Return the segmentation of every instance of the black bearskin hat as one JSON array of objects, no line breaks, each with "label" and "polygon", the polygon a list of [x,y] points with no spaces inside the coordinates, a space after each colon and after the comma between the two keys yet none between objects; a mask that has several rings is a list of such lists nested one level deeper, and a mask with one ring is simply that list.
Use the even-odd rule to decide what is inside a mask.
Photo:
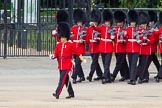
[{"label": "black bearskin hat", "polygon": [[81,21],[81,22],[85,23],[86,21],[86,14],[83,10],[79,9],[75,9],[77,10],[74,10],[73,14],[74,22],[76,23]]},{"label": "black bearskin hat", "polygon": [[129,9],[128,16],[128,23],[132,22],[136,22],[137,24],[138,20],[138,12],[137,14],[136,10],[132,9],[130,11]]},{"label": "black bearskin hat", "polygon": [[57,23],[64,22],[69,22],[69,14],[64,10],[59,10],[57,13],[56,19],[57,17]]},{"label": "black bearskin hat", "polygon": [[99,10],[92,10],[91,14],[90,15],[90,20],[93,22],[98,22],[98,25],[101,21],[101,14]]},{"label": "black bearskin hat", "polygon": [[125,13],[121,10],[118,10],[114,12],[114,17],[116,22],[124,22],[126,18],[126,17]]},{"label": "black bearskin hat", "polygon": [[143,12],[139,12],[139,16],[138,21],[139,24],[148,24],[149,22],[149,15],[147,13]]},{"label": "black bearskin hat", "polygon": [[112,10],[106,9],[103,11],[102,17],[103,15],[103,20],[104,22],[107,21],[111,21],[109,22],[113,23],[113,15],[111,11]]},{"label": "black bearskin hat", "polygon": [[70,27],[68,23],[64,22],[60,22],[58,25],[58,32],[59,38],[64,37],[68,38],[66,39],[69,40],[70,38]]},{"label": "black bearskin hat", "polygon": [[159,14],[159,22],[162,26],[162,10]]},{"label": "black bearskin hat", "polygon": [[154,21],[156,24],[157,20],[157,14],[153,11],[152,10],[148,11],[148,12],[150,19],[149,21]]}]

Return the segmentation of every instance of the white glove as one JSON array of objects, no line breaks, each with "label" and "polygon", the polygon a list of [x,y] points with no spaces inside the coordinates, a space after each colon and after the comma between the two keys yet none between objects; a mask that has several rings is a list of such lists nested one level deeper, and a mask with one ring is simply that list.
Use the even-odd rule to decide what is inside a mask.
[{"label": "white glove", "polygon": [[141,40],[137,40],[137,43],[140,44],[141,42]]},{"label": "white glove", "polygon": [[144,36],[143,39],[146,40],[148,38]]},{"label": "white glove", "polygon": [[95,26],[94,22],[90,22],[89,25],[91,26]]},{"label": "white glove", "polygon": [[115,36],[111,36],[111,39],[115,39]]},{"label": "white glove", "polygon": [[143,43],[140,45],[147,45],[147,43]]},{"label": "white glove", "polygon": [[83,43],[83,40],[80,40],[80,43]]},{"label": "white glove", "polygon": [[54,29],[52,32],[52,35],[56,35],[57,33],[56,29],[55,31]]},{"label": "white glove", "polygon": [[85,59],[81,62],[86,63],[87,63],[87,60]]},{"label": "white glove", "polygon": [[54,59],[54,54],[49,54],[49,58],[52,59]]}]

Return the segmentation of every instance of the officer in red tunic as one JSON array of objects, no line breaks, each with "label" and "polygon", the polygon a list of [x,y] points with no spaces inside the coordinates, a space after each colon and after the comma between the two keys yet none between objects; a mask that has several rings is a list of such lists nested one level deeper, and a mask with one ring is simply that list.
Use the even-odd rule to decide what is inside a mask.
[{"label": "officer in red tunic", "polygon": [[90,22],[90,25],[94,26],[94,29],[99,32],[101,33],[100,38],[99,51],[101,54],[103,64],[104,68],[104,72],[102,82],[102,84],[109,83],[111,83],[110,70],[109,68],[110,66],[113,50],[113,43],[112,39],[114,39],[114,37],[115,37],[112,29],[111,26],[113,22],[113,15],[111,11],[107,9],[103,11],[103,20],[104,24],[100,26],[96,27],[98,26],[96,25],[92,22]]},{"label": "officer in red tunic", "polygon": [[[92,63],[91,64],[89,76],[87,77],[87,81],[88,79],[91,83],[93,75],[96,70],[97,78],[94,78],[94,80],[97,80],[102,79],[102,74],[103,74],[99,64],[98,62],[99,54],[100,54],[99,51],[99,41],[100,37],[99,39],[100,32],[93,30],[95,29],[91,26],[87,29],[86,33],[87,35],[86,39],[86,43],[90,44],[89,45],[89,52],[91,56],[92,60]],[[91,15],[91,16],[90,20],[96,24],[94,25],[98,25],[101,21],[101,14],[99,10],[92,10]]]},{"label": "officer in red tunic", "polygon": [[144,82],[149,82],[149,73],[148,69],[152,61],[153,61],[153,62],[155,65],[157,69],[157,71],[159,71],[160,65],[160,64],[156,55],[157,51],[157,46],[159,41],[159,37],[156,32],[157,30],[157,15],[154,11],[150,10],[152,11],[148,11],[149,17],[150,17],[149,24],[149,29],[152,33],[153,38],[154,36],[154,41],[152,45],[151,46],[151,55],[149,57],[146,71],[144,75],[143,83]]},{"label": "officer in red tunic", "polygon": [[[85,40],[86,32],[85,34],[86,29],[85,25],[86,19],[86,15],[84,11],[80,9],[76,9],[75,11],[74,9],[73,18],[74,16],[74,21],[76,25],[74,25],[71,29],[71,31],[74,37],[72,38],[73,44],[75,48],[80,54],[84,55],[85,53]],[[85,79],[83,71],[81,64],[81,61],[78,56],[74,53],[73,58],[74,56],[75,62],[75,66],[74,71],[72,76],[73,80],[74,85],[75,83],[85,81]],[[78,76],[81,78],[77,81],[76,82],[77,77]]]},{"label": "officer in red tunic", "polygon": [[127,17],[128,15],[128,21],[129,27],[127,27],[124,34],[125,34],[126,38],[126,44],[127,42],[126,50],[128,57],[129,65],[130,77],[130,81],[127,83],[130,84],[135,85],[136,83],[135,79],[136,75],[135,71],[136,72],[137,63],[139,55],[140,47],[139,43],[141,42],[138,32],[138,26],[137,28],[138,18],[138,13],[134,10],[129,10]]},{"label": "officer in red tunic", "polygon": [[119,10],[118,10],[114,12],[114,17],[117,24],[114,28],[115,30],[115,36],[114,45],[114,49],[116,60],[116,65],[113,72],[112,76],[112,78],[113,76],[112,81],[114,81],[119,71],[120,71],[122,78],[118,81],[123,81],[127,79],[129,79],[129,69],[126,59],[126,41],[124,35],[124,31],[126,27],[126,24],[124,25],[126,17],[125,13],[123,11]]},{"label": "officer in red tunic", "polygon": [[149,22],[149,16],[148,14],[144,12],[140,12],[139,15],[139,28],[138,30],[141,36],[142,37],[140,37],[142,41],[141,40],[140,46],[139,59],[139,63],[137,69],[137,78],[139,78],[138,82],[139,84],[143,83],[143,75],[145,74],[147,66],[148,59],[151,54],[151,44],[153,43],[154,39],[151,33],[147,27],[147,25]]},{"label": "officer in red tunic", "polygon": [[[68,22],[69,21],[69,17],[68,13],[64,10],[59,10],[54,18],[57,20],[57,26],[60,22]],[[58,36],[58,27],[56,26],[55,30],[53,30],[51,36],[54,37],[55,37],[57,44],[60,42],[60,38]]]},{"label": "officer in red tunic", "polygon": [[61,42],[57,44],[55,49],[54,52],[54,58],[57,58],[58,62],[58,68],[60,71],[60,77],[57,89],[56,90],[54,94],[53,92],[53,96],[57,98],[55,99],[59,99],[59,95],[60,95],[64,85],[66,85],[68,93],[70,93],[68,94],[70,95],[65,98],[70,98],[74,97],[74,93],[70,80],[69,82],[69,78],[68,74],[72,67],[72,55],[75,51],[75,49],[70,41],[69,43],[68,41],[70,37],[70,28],[68,24],[69,23],[64,22],[60,22],[58,25],[58,27],[59,33],[58,31],[59,37]]},{"label": "officer in red tunic", "polygon": [[[160,12],[159,15],[159,19],[160,27],[157,33],[159,37],[159,52],[161,56],[162,59],[162,12]],[[161,63],[157,76],[156,75],[155,80],[156,82],[160,82],[160,79],[162,79],[162,65]],[[161,58],[161,62],[162,64],[162,60]]]}]

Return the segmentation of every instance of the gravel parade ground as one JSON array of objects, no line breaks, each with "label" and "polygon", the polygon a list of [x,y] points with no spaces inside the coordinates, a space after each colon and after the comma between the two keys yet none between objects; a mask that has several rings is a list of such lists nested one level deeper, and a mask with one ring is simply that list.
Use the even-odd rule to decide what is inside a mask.
[{"label": "gravel parade ground", "polygon": [[[150,79],[149,83],[130,85],[127,84],[127,81],[123,82],[119,82],[120,73],[114,83],[102,85],[100,81],[94,81],[90,82],[86,80],[86,81],[72,85],[74,89],[75,94],[75,98],[69,99],[64,99],[68,95],[65,86],[59,100],[55,99],[52,95],[56,88],[58,83],[59,73],[57,69],[57,60],[51,60],[47,57],[21,57],[17,58],[8,58],[5,60],[0,57],[0,108],[162,108],[162,81],[157,84],[153,78],[156,74],[156,69],[153,63],[149,69],[151,74],[150,75]],[[91,62],[91,58],[87,57],[86,56],[87,62],[86,64],[82,64],[85,75],[85,77],[88,75]],[[115,64],[115,58],[113,58],[111,64],[111,72],[113,71]],[[100,66],[103,67],[100,58]]]}]

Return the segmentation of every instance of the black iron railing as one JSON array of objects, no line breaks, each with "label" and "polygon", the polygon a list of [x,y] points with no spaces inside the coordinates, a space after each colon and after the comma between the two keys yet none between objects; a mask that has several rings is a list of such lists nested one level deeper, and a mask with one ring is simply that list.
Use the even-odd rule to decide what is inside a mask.
[{"label": "black iron railing", "polygon": [[[92,7],[90,0],[0,0],[1,5],[0,6],[0,57],[4,57],[4,58],[8,57],[23,56],[46,56],[53,52],[56,43],[55,39],[51,37],[51,33],[52,31],[56,26],[56,19],[53,18],[54,14],[60,9],[64,8],[65,9],[69,12],[70,18],[70,22],[69,20],[71,27],[73,24],[73,20],[72,16],[74,7],[75,8],[79,7],[85,10],[88,17]],[[147,11],[148,10],[154,10],[158,13],[160,9],[154,8],[135,8],[140,11],[141,10]],[[100,9],[102,12],[104,8],[105,7],[98,5],[100,6],[96,6],[96,8]],[[126,12],[129,10],[126,8],[120,8]],[[113,11],[119,8],[111,8]]]}]

